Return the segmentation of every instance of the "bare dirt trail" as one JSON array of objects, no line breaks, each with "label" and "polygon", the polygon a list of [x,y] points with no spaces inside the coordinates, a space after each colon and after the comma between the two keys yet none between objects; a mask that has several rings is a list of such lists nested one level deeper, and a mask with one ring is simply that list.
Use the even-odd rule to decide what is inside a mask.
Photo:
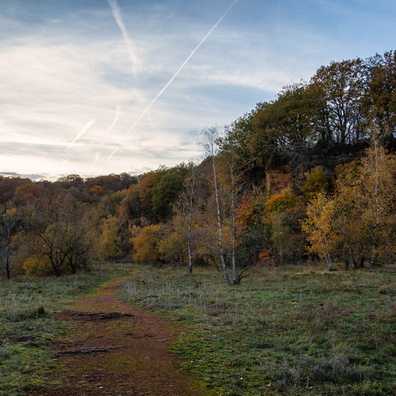
[{"label": "bare dirt trail", "polygon": [[177,368],[177,359],[168,352],[169,343],[177,334],[177,330],[170,323],[155,315],[135,308],[128,303],[117,300],[115,296],[118,288],[128,278],[118,278],[103,285],[94,296],[79,298],[70,306],[70,310],[63,312],[59,318],[69,323],[69,331],[67,335],[53,344],[54,359],[56,367],[50,378],[50,385],[29,395],[34,396],[67,396],[110,395],[183,396],[203,396],[211,394],[192,375]]}]

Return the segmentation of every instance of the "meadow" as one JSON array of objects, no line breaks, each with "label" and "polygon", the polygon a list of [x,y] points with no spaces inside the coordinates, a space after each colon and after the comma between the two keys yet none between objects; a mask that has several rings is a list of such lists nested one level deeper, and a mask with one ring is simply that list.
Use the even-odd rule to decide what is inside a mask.
[{"label": "meadow", "polygon": [[183,332],[171,349],[181,358],[181,368],[192,370],[218,395],[394,395],[396,387],[396,266],[374,270],[329,272],[317,267],[270,267],[257,269],[238,286],[226,286],[218,272],[199,268],[191,277],[183,270],[155,269],[141,266],[139,275],[124,284],[124,297],[144,309],[160,313],[180,324]]},{"label": "meadow", "polygon": [[56,313],[60,312],[75,297],[89,293],[106,280],[119,275],[124,275],[126,271],[111,265],[101,265],[95,267],[95,271],[56,278],[33,278],[25,277],[10,281],[0,280],[0,396],[19,396],[41,385],[45,379],[45,375],[53,368],[48,347],[50,342],[67,331],[66,325],[56,320]]},{"label": "meadow", "polygon": [[185,268],[155,268],[143,265],[123,265],[108,264],[95,267],[91,273],[55,278],[25,278],[9,281],[0,281],[0,395],[19,396],[43,383],[45,376],[53,368],[48,348],[50,342],[67,331],[67,327],[56,319],[56,313],[63,309],[72,298],[92,292],[96,286],[113,277],[125,275],[127,270],[135,269],[133,276],[123,284],[119,297],[143,309],[154,312],[171,320],[179,327],[181,334],[172,344],[172,351],[180,358],[180,369],[193,371],[216,395],[393,395],[396,388],[396,266],[389,266],[374,270],[327,272],[322,267],[306,266],[269,267],[257,268],[237,286],[227,286],[218,272],[208,268],[196,268],[194,274],[187,274]]}]

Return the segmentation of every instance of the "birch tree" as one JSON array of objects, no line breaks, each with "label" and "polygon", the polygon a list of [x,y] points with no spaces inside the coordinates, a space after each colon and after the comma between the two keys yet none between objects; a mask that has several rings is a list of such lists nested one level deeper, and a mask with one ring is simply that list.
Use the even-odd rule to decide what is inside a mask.
[{"label": "birch tree", "polygon": [[221,154],[220,158],[224,164],[223,169],[223,177],[226,190],[226,194],[229,198],[228,207],[228,221],[230,229],[231,243],[231,266],[232,282],[234,285],[239,284],[244,277],[248,276],[247,271],[254,262],[239,271],[238,266],[238,258],[238,247],[241,237],[241,232],[238,232],[237,221],[237,210],[240,199],[238,197],[240,190],[240,173],[238,167],[237,142],[230,132],[227,137],[221,140]]},{"label": "birch tree", "polygon": [[217,128],[213,127],[203,130],[202,135],[203,139],[201,143],[207,157],[210,158],[212,166],[213,190],[215,196],[217,227],[217,239],[219,255],[222,269],[223,277],[227,284],[231,284],[228,274],[224,248],[223,228],[224,228],[223,218],[221,212],[221,208],[218,176],[217,167],[217,157],[219,149],[218,142],[219,144],[219,136]]},{"label": "birch tree", "polygon": [[173,221],[175,229],[179,230],[183,229],[184,238],[187,246],[187,256],[188,260],[187,269],[189,273],[193,273],[193,227],[195,220],[194,218],[196,210],[195,206],[197,198],[196,196],[197,180],[197,166],[191,161],[188,166],[189,168],[189,177],[185,178],[183,189],[179,196],[178,200],[174,207],[175,216],[173,217]]}]

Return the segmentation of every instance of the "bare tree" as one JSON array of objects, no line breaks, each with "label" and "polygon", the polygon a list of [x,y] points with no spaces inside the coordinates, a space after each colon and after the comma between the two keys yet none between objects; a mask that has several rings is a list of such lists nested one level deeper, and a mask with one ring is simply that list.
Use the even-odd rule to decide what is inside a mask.
[{"label": "bare tree", "polygon": [[182,236],[187,248],[187,258],[188,260],[187,269],[189,273],[193,272],[194,242],[193,227],[195,220],[196,204],[197,196],[196,198],[197,178],[197,166],[192,162],[188,163],[189,171],[189,176],[185,178],[183,189],[179,195],[178,199],[173,206],[173,210],[174,214],[173,219],[174,226]]}]

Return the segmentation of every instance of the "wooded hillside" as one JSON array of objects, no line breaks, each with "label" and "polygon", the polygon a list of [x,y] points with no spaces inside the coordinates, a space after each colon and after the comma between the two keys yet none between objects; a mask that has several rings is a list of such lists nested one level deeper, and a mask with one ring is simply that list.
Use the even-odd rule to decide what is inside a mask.
[{"label": "wooded hillside", "polygon": [[202,162],[181,164],[171,168],[162,167],[139,176],[111,175],[84,179],[77,175],[71,175],[52,182],[0,176],[0,246],[1,271],[6,278],[25,273],[29,275],[60,275],[88,268],[92,260],[131,260],[159,265],[169,263],[185,265],[191,272],[196,265],[210,265],[218,267],[227,283],[239,283],[251,266],[324,262],[329,269],[379,266],[394,259],[396,220],[393,208],[396,202],[395,178],[396,174],[396,51],[365,59],[347,60],[320,67],[310,81],[284,87],[273,101],[260,103],[251,111],[233,122],[220,134],[215,127],[202,131],[201,144],[206,155]]}]

